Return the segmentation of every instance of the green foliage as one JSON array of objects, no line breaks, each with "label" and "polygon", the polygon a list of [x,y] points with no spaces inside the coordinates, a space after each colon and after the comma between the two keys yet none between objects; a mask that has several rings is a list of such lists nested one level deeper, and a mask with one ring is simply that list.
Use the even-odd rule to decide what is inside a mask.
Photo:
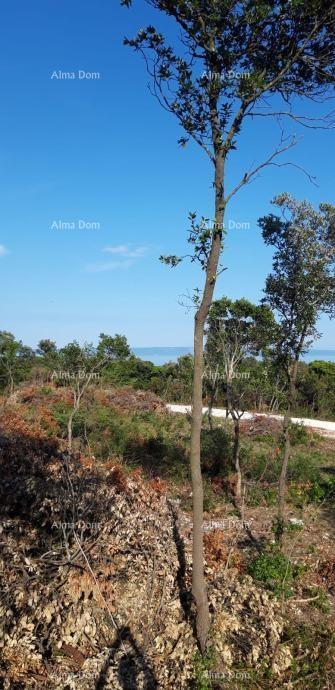
[{"label": "green foliage", "polygon": [[322,462],[322,455],[319,450],[306,449],[298,447],[294,453],[292,453],[290,464],[288,471],[288,479],[291,481],[295,481],[301,483],[315,482],[320,476],[320,466]]},{"label": "green foliage", "polygon": [[33,353],[32,349],[26,346],[20,341],[16,341],[14,335],[6,331],[0,331],[0,390],[8,389],[12,393],[16,384],[27,379],[31,371],[33,363]]},{"label": "green foliage", "polygon": [[216,657],[215,650],[213,646],[209,646],[206,655],[202,656],[198,650],[194,657],[194,678],[195,682],[194,686],[194,690],[212,690],[213,686],[211,679],[208,672],[212,670],[214,666]]},{"label": "green foliage", "polygon": [[311,587],[308,591],[308,598],[318,597],[313,600],[309,602],[312,607],[317,609],[323,613],[326,614],[330,613],[331,608],[330,607],[329,600],[324,590],[318,587]]},{"label": "green foliage", "polygon": [[305,426],[301,423],[291,423],[289,431],[290,435],[290,441],[292,446],[299,445],[307,445],[310,440],[310,436]]},{"label": "green foliage", "polygon": [[296,200],[286,192],[273,199],[273,204],[281,210],[282,217],[271,214],[259,219],[264,241],[275,249],[272,273],[267,276],[265,290],[266,302],[279,317],[279,330],[274,355],[279,365],[285,369],[291,382],[293,365],[317,336],[316,323],[321,313],[335,313],[335,246],[330,248],[328,239],[330,223],[329,213],[325,211],[322,204],[316,212],[309,202]]},{"label": "green foliage", "polygon": [[[328,3],[311,1],[303,3],[297,0],[287,3],[277,1],[270,3],[262,2],[232,4],[210,0],[206,3],[163,0],[148,0],[148,4],[176,21],[180,30],[180,41],[176,47],[169,45],[162,33],[150,25],[141,29],[133,39],[125,39],[125,44],[144,56],[153,84],[152,89],[166,109],[176,117],[183,129],[183,134],[179,141],[183,147],[192,136],[213,159],[220,145],[224,154],[235,148],[237,135],[241,128],[245,111],[258,112],[259,100],[276,94],[290,103],[296,94],[317,97],[331,90],[334,70],[332,20]],[[214,135],[211,127],[213,106],[218,115]],[[120,0],[122,5],[131,6],[131,0]],[[232,120],[235,125],[234,132],[229,132]],[[312,32],[314,25],[319,28]]]},{"label": "green foliage", "polygon": [[[206,475],[205,475],[203,483],[204,497],[204,511],[210,512],[215,509],[215,506],[222,505],[223,499],[222,495],[214,492],[211,483],[208,479]],[[191,508],[191,504],[189,507]]]},{"label": "green foliage", "polygon": [[154,390],[152,383],[157,373],[155,365],[150,362],[140,360],[133,356],[126,360],[120,360],[108,363],[103,372],[103,380],[113,386],[122,386],[129,385],[136,389],[140,388],[144,390]]},{"label": "green foliage", "polygon": [[136,389],[151,390],[168,401],[189,403],[191,398],[193,366],[193,357],[190,355],[186,355],[179,358],[177,362],[172,362],[159,366],[154,365],[152,362],[142,360],[132,356],[125,360],[120,360],[111,362],[104,368],[102,376],[103,381],[113,386],[122,386],[129,385]]},{"label": "green foliage", "polygon": [[299,573],[297,566],[292,565],[288,559],[275,546],[262,553],[249,563],[249,573],[255,580],[261,582],[278,597],[282,595],[286,598],[292,595],[292,584],[294,579]]},{"label": "green foliage", "polygon": [[221,428],[217,427],[212,430],[210,430],[203,428],[201,432],[201,449],[202,467],[205,472],[216,476],[220,475],[225,476],[231,471],[232,467],[231,463],[232,459],[231,444],[231,437],[229,433]]},{"label": "green foliage", "polygon": [[251,485],[253,486],[249,486],[246,495],[246,502],[248,506],[257,507],[255,506],[266,505],[272,507],[276,505],[278,500],[278,492],[276,488],[263,487],[263,486],[256,484]]},{"label": "green foliage", "polygon": [[[74,340],[58,351],[54,342],[49,339],[40,340],[35,357],[31,348],[23,346],[12,334],[1,332],[0,337],[0,389],[8,388],[12,374],[14,386],[23,381],[45,381],[52,378],[60,385],[67,385],[70,379],[58,377],[60,372],[76,375],[83,371],[114,387],[130,386],[136,389],[151,390],[168,402],[178,402],[190,404],[192,395],[193,355],[182,355],[177,361],[158,366],[129,354],[129,347],[124,336],[108,336],[101,334],[100,342],[96,348],[91,344],[81,345]],[[300,363],[297,385],[298,393],[294,411],[296,415],[335,419],[335,363],[315,361],[309,364]],[[244,408],[249,410],[261,408],[262,412],[275,398],[280,406],[279,411],[285,408],[285,397],[267,359],[259,360],[252,356],[245,356],[237,367],[237,377],[233,379],[231,389],[239,397]],[[217,358],[211,367],[208,353],[203,378],[204,394],[210,395],[215,388],[217,406],[225,407],[227,402],[224,368]],[[302,426],[291,425],[291,445],[313,445],[313,439]],[[265,443],[266,437],[254,437],[255,442],[259,440]],[[270,445],[271,433],[267,439]]]},{"label": "green foliage", "polygon": [[37,351],[38,355],[45,356],[52,355],[57,353],[57,347],[55,341],[51,341],[50,339],[41,339],[38,344]]},{"label": "green foliage", "polygon": [[83,422],[85,416],[85,432],[96,457],[103,461],[111,457],[118,457],[131,467],[142,467],[149,476],[155,476],[168,477],[178,482],[188,477],[189,468],[188,457],[188,442],[187,435],[189,431],[188,423],[186,419],[169,415],[160,415],[153,412],[140,412],[125,414],[119,413],[116,409],[95,405],[89,411],[79,413],[74,426],[75,433],[84,440],[84,431]]},{"label": "green foliage", "polygon": [[331,502],[335,502],[335,477],[331,477],[326,480],[320,481],[320,480],[313,483],[308,490],[308,501],[318,503],[324,501]]},{"label": "green foliage", "polygon": [[93,371],[97,363],[97,360],[94,347],[91,343],[85,343],[82,347],[75,339],[59,350],[58,357],[58,365],[62,371],[70,374],[76,376],[82,371],[87,372]]},{"label": "green foliage", "polygon": [[286,523],[288,524],[284,525],[284,530],[287,532],[293,532],[302,531],[303,529],[303,525],[298,523]]},{"label": "green foliage", "polygon": [[131,352],[126,337],[119,334],[115,334],[115,336],[112,336],[101,333],[99,337],[99,342],[97,348],[97,354],[99,359],[112,360],[123,360],[127,359],[131,356]]},{"label": "green foliage", "polygon": [[290,678],[293,685],[302,690],[306,688],[313,690],[320,690],[333,687],[334,674],[333,673],[333,658],[335,651],[335,633],[333,627],[328,627],[325,622],[320,622],[316,625],[310,622],[297,624],[292,622],[286,625],[284,641],[289,643],[292,650],[293,657]]},{"label": "green foliage", "polygon": [[[125,361],[129,359],[131,355],[128,343],[125,336],[120,335],[110,336],[102,333],[100,334],[98,346],[95,348],[92,343],[84,343],[82,346],[75,340],[69,343],[62,348],[58,350],[55,343],[48,339],[41,340],[38,345],[37,353],[38,355],[37,363],[42,364],[51,375],[51,377],[59,382],[59,385],[72,379],[80,378],[80,373],[89,374],[100,375],[107,366],[123,366],[123,372],[124,378],[130,378],[130,371],[126,369]],[[59,372],[62,372],[62,376],[59,376]],[[121,375],[121,382],[123,383]]]},{"label": "green foliage", "polygon": [[314,361],[307,365],[301,364],[297,382],[297,409],[301,409],[305,416],[327,419],[331,419],[335,417],[335,363],[322,361]]},{"label": "green foliage", "polygon": [[[275,324],[273,315],[269,308],[263,305],[257,306],[245,299],[233,301],[225,297],[212,303],[207,321],[207,336],[205,354],[204,384],[212,399],[217,399],[219,394],[223,396],[230,411],[245,409],[249,391],[254,389],[254,374],[259,371],[257,365],[250,361],[250,357],[259,355],[262,351],[265,355],[269,345],[274,338]],[[253,365],[250,371],[248,366],[249,362]]]}]

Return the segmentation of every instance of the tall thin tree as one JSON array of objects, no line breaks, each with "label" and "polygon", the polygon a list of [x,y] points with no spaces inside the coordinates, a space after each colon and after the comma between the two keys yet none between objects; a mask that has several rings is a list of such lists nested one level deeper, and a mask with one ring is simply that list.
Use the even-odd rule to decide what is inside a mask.
[{"label": "tall thin tree", "polygon": [[284,443],[284,451],[279,484],[278,519],[277,538],[281,541],[284,524],[285,497],[287,472],[290,455],[290,421],[296,397],[296,387],[299,359],[319,335],[316,326],[319,315],[325,313],[335,317],[335,249],[330,240],[332,225],[335,215],[335,207],[328,204],[321,204],[319,211],[315,211],[309,202],[296,200],[286,193],[274,198],[273,202],[282,212],[282,218],[271,214],[259,220],[265,242],[275,248],[272,273],[267,277],[265,291],[265,301],[277,314],[280,328],[274,355],[279,366],[285,373],[287,384],[287,405],[283,423]]},{"label": "tall thin tree", "polygon": [[[226,182],[227,163],[244,123],[259,117],[275,117],[282,122],[287,119],[306,127],[331,126],[332,120],[315,118],[294,109],[294,105],[301,106],[304,97],[323,102],[334,82],[335,67],[334,0],[273,0],[266,2],[258,0],[146,0],[147,4],[176,21],[180,34],[170,46],[162,34],[151,25],[141,30],[133,40],[126,39],[125,43],[143,55],[151,78],[151,89],[163,107],[177,118],[184,131],[179,143],[184,147],[190,138],[199,144],[208,157],[213,170],[214,202],[213,222],[197,221],[192,213],[190,239],[194,250],[191,260],[198,260],[205,272],[204,286],[197,303],[194,328],[194,370],[191,438],[191,468],[193,495],[193,563],[192,588],[197,610],[197,631],[200,648],[204,653],[209,627],[209,614],[204,569],[203,530],[203,490],[200,460],[200,437],[202,422],[202,380],[204,327],[213,297],[224,236],[224,216],[228,203],[242,187],[252,181],[263,168],[280,164],[277,157],[296,144],[295,136],[282,136],[279,143],[264,159],[249,170],[229,189]],[[174,255],[164,259],[173,266],[179,264],[180,258]],[[129,7],[133,0],[121,0],[121,4]]]}]

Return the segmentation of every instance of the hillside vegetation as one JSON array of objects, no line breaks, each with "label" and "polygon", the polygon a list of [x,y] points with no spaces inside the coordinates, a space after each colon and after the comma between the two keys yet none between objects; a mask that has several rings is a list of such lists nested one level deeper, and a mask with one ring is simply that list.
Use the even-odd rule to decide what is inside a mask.
[{"label": "hillside vegetation", "polygon": [[168,413],[162,400],[154,393],[127,387],[115,388],[100,382],[89,385],[73,423],[73,447],[70,454],[67,447],[67,422],[73,406],[73,391],[67,385],[52,382],[20,385],[12,395],[3,397],[0,427],[1,497],[1,673],[3,690],[30,688],[80,689],[125,688],[235,689],[330,688],[334,685],[335,505],[333,442],[296,426],[291,427],[292,458],[289,471],[288,500],[289,516],[281,552],[275,544],[276,491],[283,440],[279,423],[257,418],[253,426],[242,424],[241,461],[244,484],[243,520],[234,505],[232,454],[233,433],[230,425],[209,427],[205,418],[202,434],[202,459],[205,482],[205,556],[211,615],[210,647],[206,658],[199,655],[194,635],[194,610],[190,589],[191,559],[191,499],[188,463],[190,419]]}]

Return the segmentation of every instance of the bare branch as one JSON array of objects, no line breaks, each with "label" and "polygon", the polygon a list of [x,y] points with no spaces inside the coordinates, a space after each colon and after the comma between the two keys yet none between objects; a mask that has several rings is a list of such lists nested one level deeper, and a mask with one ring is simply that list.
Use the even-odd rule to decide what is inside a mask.
[{"label": "bare branch", "polygon": [[[316,118],[303,115],[297,115],[290,111],[274,111],[266,112],[252,111],[252,110],[245,115],[252,117],[287,117],[292,119],[297,122],[301,125],[307,128],[312,129],[321,129],[330,130],[335,128],[335,111],[331,111],[330,113],[323,117]],[[330,120],[330,122],[326,121]]]},{"label": "bare branch", "polygon": [[[232,190],[225,199],[226,205],[234,195],[238,192],[240,188],[247,184],[264,168],[270,166],[280,167],[289,166],[295,167],[303,172],[313,184],[316,184],[315,180],[316,178],[309,174],[303,167],[291,162],[287,162],[281,164],[274,162],[277,157],[294,147],[297,143],[297,140],[294,136],[289,138],[289,143],[284,146],[279,145],[275,151],[263,162],[258,165],[247,173],[244,176],[236,186]],[[281,145],[284,140],[282,139],[280,143]]]}]

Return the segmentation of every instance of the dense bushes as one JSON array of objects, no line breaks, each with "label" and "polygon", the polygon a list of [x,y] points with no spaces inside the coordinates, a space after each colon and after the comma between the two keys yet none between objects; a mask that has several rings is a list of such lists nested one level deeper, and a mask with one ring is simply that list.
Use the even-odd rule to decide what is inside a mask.
[{"label": "dense bushes", "polygon": [[[149,361],[144,361],[132,355],[125,337],[120,335],[110,336],[101,333],[97,348],[87,342],[81,347],[75,340],[59,350],[51,340],[41,340],[36,352],[15,339],[13,335],[0,330],[0,390],[9,395],[23,382],[44,384],[54,379],[59,386],[66,386],[71,377],[92,374],[97,385],[118,387],[129,386],[139,390],[152,391],[168,402],[182,402],[187,404],[191,402],[193,366],[193,355],[182,355],[177,361],[158,366]],[[246,356],[240,364],[238,374],[241,378],[239,385],[241,389],[243,408],[260,412],[279,412],[284,410],[286,405],[285,391],[286,383],[282,373],[274,370],[268,363],[251,356]],[[296,415],[335,419],[335,362],[315,361],[309,364],[300,362],[298,371],[296,404],[292,412]],[[205,403],[209,400],[213,391],[214,378],[218,376],[215,386],[215,405],[226,407],[226,386],[222,372],[222,362],[216,363],[213,369],[206,359],[203,380]]]}]

